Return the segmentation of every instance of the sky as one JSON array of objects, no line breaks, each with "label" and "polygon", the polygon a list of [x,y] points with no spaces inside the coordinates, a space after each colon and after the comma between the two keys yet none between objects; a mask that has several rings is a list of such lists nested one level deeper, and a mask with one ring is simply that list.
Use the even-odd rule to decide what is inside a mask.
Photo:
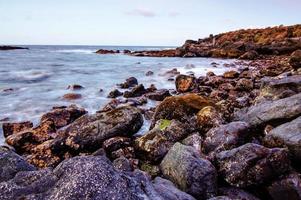
[{"label": "sky", "polygon": [[301,24],[301,0],[184,0],[67,0],[0,0],[0,44],[12,44],[27,45],[31,44],[50,45],[106,45],[177,46],[182,45],[186,39],[196,39],[206,37],[210,34],[215,34],[243,28],[254,28],[281,25]]}]

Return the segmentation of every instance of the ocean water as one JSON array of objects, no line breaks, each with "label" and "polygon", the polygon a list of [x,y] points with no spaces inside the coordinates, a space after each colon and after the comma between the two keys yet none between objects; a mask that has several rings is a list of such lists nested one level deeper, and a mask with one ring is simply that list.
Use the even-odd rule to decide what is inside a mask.
[{"label": "ocean water", "polygon": [[[134,57],[121,54],[101,55],[93,53],[100,48],[107,49],[122,50],[126,49],[133,50],[155,50],[169,48],[167,47],[121,47],[99,46],[28,46],[30,50],[0,51],[0,120],[13,122],[28,120],[32,121],[36,126],[39,122],[40,116],[49,110],[54,106],[76,104],[83,107],[91,113],[93,113],[111,100],[106,97],[112,89],[117,88],[116,84],[124,82],[125,79],[131,76],[136,77],[140,83],[147,87],[151,84],[155,84],[158,89],[164,88],[171,89],[175,89],[174,82],[167,81],[168,77],[164,76],[165,72],[176,67],[182,74],[194,72],[196,76],[204,75],[209,71],[219,74],[230,69],[222,65],[226,63],[232,63],[234,60],[227,60],[207,58],[164,58]],[[64,94],[72,92],[66,88],[71,84],[79,84],[85,87],[84,89],[76,92],[82,94],[83,98],[75,101],[67,101],[61,98]],[[145,76],[145,73],[150,70],[154,72],[154,76]],[[210,66],[213,61],[220,64],[218,68]],[[0,130],[0,142],[3,142],[2,127]],[[147,121],[140,133],[148,128]],[[150,102],[146,106],[154,106],[157,102]],[[104,92],[99,92],[101,88]]]}]

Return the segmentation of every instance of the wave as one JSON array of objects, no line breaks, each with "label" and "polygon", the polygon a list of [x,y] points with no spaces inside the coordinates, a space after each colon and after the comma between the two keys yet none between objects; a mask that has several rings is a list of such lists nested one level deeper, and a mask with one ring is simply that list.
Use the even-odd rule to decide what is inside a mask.
[{"label": "wave", "polygon": [[91,54],[95,52],[95,50],[81,49],[67,49],[63,50],[56,50],[52,52],[65,53],[72,53],[87,54]]}]

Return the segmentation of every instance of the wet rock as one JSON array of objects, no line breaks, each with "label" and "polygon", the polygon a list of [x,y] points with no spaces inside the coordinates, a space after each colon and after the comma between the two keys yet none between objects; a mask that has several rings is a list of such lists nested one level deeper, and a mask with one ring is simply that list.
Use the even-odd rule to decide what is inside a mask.
[{"label": "wet rock", "polygon": [[162,101],[167,97],[171,96],[170,92],[168,91],[170,90],[164,89],[160,89],[162,90],[157,90],[153,92],[149,93],[146,94],[146,97],[152,100],[158,101]]},{"label": "wet rock", "polygon": [[138,107],[136,106],[141,106],[147,103],[147,98],[143,96],[142,97],[130,98],[127,99],[126,102],[127,105],[133,106]]},{"label": "wet rock", "polygon": [[175,84],[176,86],[176,90],[179,92],[183,93],[188,92],[194,89],[195,85],[195,80],[197,79],[193,76],[182,75],[178,75],[176,78]]},{"label": "wet rock", "polygon": [[150,161],[152,163],[156,163],[160,161],[165,155],[168,151],[172,145],[172,142],[168,140],[166,136],[163,135],[162,131],[158,128],[154,128],[141,137],[137,138],[134,143],[135,143],[135,149],[137,154],[141,159]]},{"label": "wet rock", "polygon": [[149,93],[157,91],[157,89],[155,85],[153,84],[152,84],[146,89],[147,91],[147,93]]},{"label": "wet rock", "polygon": [[223,119],[221,115],[214,107],[210,106],[207,106],[205,107],[197,113],[197,123],[200,129],[204,132],[206,132],[213,127],[215,127],[223,123],[224,120]]},{"label": "wet rock", "polygon": [[208,106],[212,106],[214,105],[211,101],[204,97],[196,95],[197,94],[187,94],[183,96],[176,96],[168,97],[163,100],[160,105],[157,106],[153,119],[151,127],[152,128],[158,120],[163,119],[167,119],[169,120],[176,119],[183,123],[188,122],[190,121],[191,117],[204,107]]},{"label": "wet rock", "polygon": [[188,146],[192,146],[196,151],[197,149],[197,152],[201,153],[202,148],[203,138],[197,133],[195,133],[191,135],[184,139],[181,143]]},{"label": "wet rock", "polygon": [[156,177],[153,182],[154,186],[154,189],[161,195],[162,199],[167,200],[196,200],[192,196],[176,188],[174,184],[168,180],[164,179],[160,177]]},{"label": "wet rock", "polygon": [[109,93],[107,97],[110,98],[115,98],[123,95],[124,94],[117,89],[112,90],[110,93]]},{"label": "wet rock", "polygon": [[248,60],[252,60],[257,59],[259,55],[256,51],[252,50],[250,51],[249,51],[240,56],[239,59]]},{"label": "wet rock", "polygon": [[23,158],[12,151],[4,147],[0,147],[0,182],[7,181],[10,179],[12,179],[18,172],[23,171],[31,171],[35,170],[35,167],[27,163]]},{"label": "wet rock", "polygon": [[67,88],[67,89],[72,90],[79,90],[84,89],[84,87],[80,85],[76,84],[72,84],[74,85],[69,85]]},{"label": "wet rock", "polygon": [[68,147],[74,150],[84,149],[85,151],[98,149],[105,140],[113,137],[120,136],[131,136],[137,132],[141,127],[143,123],[142,115],[139,110],[133,107],[128,106],[126,107],[121,107],[111,111],[100,113],[93,115],[85,115],[78,119],[70,125],[60,132],[60,137],[59,139],[63,140]]},{"label": "wet rock", "polygon": [[131,50],[128,50],[126,49],[122,51],[124,52],[122,53],[127,54],[131,53]]},{"label": "wet rock", "polygon": [[281,200],[286,199],[293,200],[297,200],[301,199],[301,182],[300,175],[296,173],[292,173],[288,175],[280,178],[272,183],[267,189],[269,193],[273,200]]},{"label": "wet rock", "polygon": [[179,143],[176,143],[169,151],[167,155],[164,158],[160,165],[163,175],[174,183],[182,190],[190,194],[198,199],[206,199],[215,196],[216,192],[216,188],[217,174],[212,164],[207,160],[201,157],[199,153],[192,147],[186,146]]},{"label": "wet rock", "polygon": [[230,198],[230,199],[241,200],[258,200],[260,199],[256,197],[250,193],[241,189],[233,187],[221,187],[223,188],[219,188],[219,194],[224,195]]},{"label": "wet rock", "polygon": [[155,74],[154,73],[153,71],[149,71],[148,72],[147,71],[145,75],[147,76],[151,76]]},{"label": "wet rock", "polygon": [[159,128],[163,133],[164,137],[165,135],[167,139],[172,142],[176,142],[181,140],[185,138],[188,134],[189,132],[189,128],[187,125],[180,122],[176,120],[159,120],[157,123],[155,128]]},{"label": "wet rock", "polygon": [[256,186],[271,180],[288,171],[290,167],[290,163],[288,155],[288,152],[284,149],[277,148],[271,149],[255,144],[249,143],[234,149],[218,153],[216,156],[219,174],[232,186],[241,187]]},{"label": "wet rock", "polygon": [[239,75],[240,74],[236,71],[233,70],[229,71],[228,71],[223,74],[223,77],[226,78],[233,79],[238,77]]},{"label": "wet rock", "polygon": [[249,91],[253,89],[254,87],[253,81],[249,79],[242,78],[238,80],[236,84],[235,89],[241,91]]},{"label": "wet rock", "polygon": [[167,190],[165,191],[154,188],[159,186],[163,187],[162,182],[156,183],[153,184],[148,176],[140,171],[128,172],[123,172],[114,168],[109,160],[102,156],[79,156],[64,161],[52,171],[48,169],[39,171],[22,172],[9,181],[0,183],[0,187],[1,197],[4,199],[19,199],[23,198],[28,199],[102,199],[120,199],[143,200],[143,199],[174,200],[166,197],[172,196],[172,194],[180,200],[184,200],[190,196],[178,190],[173,185],[165,185]]},{"label": "wet rock", "polygon": [[290,97],[270,102],[267,102],[252,106],[248,108],[235,113],[235,119],[239,121],[244,121],[248,123],[253,127],[264,126],[268,124],[281,124],[297,117],[301,115],[301,94],[297,94]]},{"label": "wet rock", "polygon": [[106,112],[116,109],[122,102],[120,100],[116,99],[113,99],[109,102],[102,108],[98,111],[97,112],[97,113]]},{"label": "wet rock", "polygon": [[62,98],[66,100],[75,100],[83,98],[82,97],[82,95],[81,94],[73,93],[68,93],[64,95],[63,96]]},{"label": "wet rock", "polygon": [[49,112],[41,116],[41,122],[49,121],[53,121],[56,128],[58,129],[67,125],[71,123],[83,115],[87,113],[87,112],[85,109],[77,107],[76,105],[71,105],[67,107],[63,106],[64,107],[53,107],[53,109]]},{"label": "wet rock", "polygon": [[301,68],[301,50],[297,50],[291,54],[289,61],[290,65],[296,70],[300,68]]},{"label": "wet rock", "polygon": [[125,91],[123,96],[126,98],[137,97],[144,95],[147,91],[146,90],[142,84],[136,86],[130,91]]},{"label": "wet rock", "polygon": [[2,127],[3,131],[4,137],[8,137],[10,135],[15,134],[19,132],[23,131],[27,129],[31,129],[33,127],[33,123],[29,121],[23,121],[25,122],[11,123],[3,123]]},{"label": "wet rock", "polygon": [[246,143],[247,138],[251,138],[250,133],[250,128],[248,124],[244,122],[232,122],[230,123],[225,125],[221,125],[217,127],[211,129],[206,133],[206,137],[203,144],[203,148],[206,153],[210,153],[210,152],[214,151],[218,152],[232,149],[233,148],[237,147],[245,143]]},{"label": "wet rock", "polygon": [[130,77],[123,83],[118,85],[120,86],[120,87],[125,89],[136,86],[137,84],[138,86],[138,80],[134,77]]},{"label": "wet rock", "polygon": [[131,139],[126,137],[114,137],[109,139],[105,141],[104,141],[103,145],[103,149],[108,152],[110,152],[118,150],[118,149],[126,147],[131,145]]},{"label": "wet rock", "polygon": [[264,141],[265,144],[270,147],[287,147],[294,161],[299,162],[301,161],[301,116],[290,122],[281,125],[273,129],[265,136]]}]

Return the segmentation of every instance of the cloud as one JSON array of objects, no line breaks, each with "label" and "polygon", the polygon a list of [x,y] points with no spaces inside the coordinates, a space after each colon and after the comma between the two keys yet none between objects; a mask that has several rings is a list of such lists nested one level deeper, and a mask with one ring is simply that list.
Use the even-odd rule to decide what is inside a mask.
[{"label": "cloud", "polygon": [[148,17],[155,17],[156,15],[156,13],[152,11],[146,9],[138,8],[136,9],[134,9],[130,11],[128,11],[124,14],[129,15],[139,16]]},{"label": "cloud", "polygon": [[168,15],[170,17],[175,17],[180,15],[180,13],[176,11],[171,11],[173,12],[169,12]]}]

